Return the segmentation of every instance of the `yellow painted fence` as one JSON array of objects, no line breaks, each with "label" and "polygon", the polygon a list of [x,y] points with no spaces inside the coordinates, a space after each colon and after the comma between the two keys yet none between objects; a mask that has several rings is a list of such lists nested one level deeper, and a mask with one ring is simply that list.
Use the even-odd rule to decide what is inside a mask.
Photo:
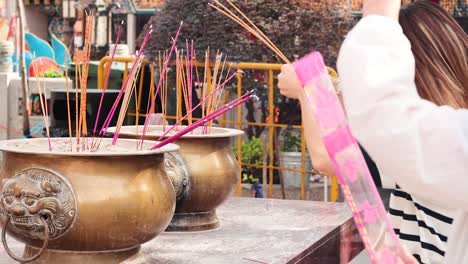
[{"label": "yellow painted fence", "polygon": [[[268,89],[268,111],[269,117],[267,122],[263,123],[259,122],[253,123],[246,122],[242,120],[242,107],[237,107],[237,120],[228,120],[225,115],[219,120],[220,126],[229,126],[241,129],[245,126],[264,126],[268,133],[268,142],[269,146],[268,151],[268,164],[266,167],[269,172],[269,178],[268,197],[273,197],[273,180],[274,170],[296,172],[302,174],[300,198],[304,200],[306,196],[306,181],[309,175],[318,173],[315,171],[310,171],[306,170],[306,145],[302,126],[292,126],[292,128],[301,129],[302,163],[301,169],[295,169],[284,167],[274,166],[275,153],[274,138],[275,128],[288,128],[287,124],[278,124],[274,123],[275,118],[274,91],[275,87],[274,82],[274,76],[281,70],[281,64],[255,63],[231,63],[231,68],[241,70],[253,70],[266,72],[268,77],[267,83]],[[98,88],[102,89],[104,85],[104,80],[110,64],[111,57],[103,57],[99,64],[98,71]],[[137,117],[143,117],[147,114],[141,110],[141,100],[143,93],[143,81],[139,81],[140,84],[137,90],[138,100],[136,107],[136,112],[128,114]],[[151,83],[154,83],[154,73],[155,67],[153,63],[149,61],[145,61],[140,74],[140,80],[143,80],[145,74],[151,74]],[[114,63],[124,63],[123,80],[127,77],[129,70],[133,61],[132,57],[115,57]],[[339,191],[336,176],[331,176],[331,184],[330,199],[333,203],[338,199]],[[237,155],[240,166],[246,166],[254,168],[263,168],[266,166],[251,164],[243,164],[241,157],[242,157],[241,146],[242,140],[240,136],[237,142]],[[239,73],[237,77],[237,96],[242,96],[243,76]],[[240,196],[242,192],[241,178],[240,176],[237,194]],[[145,72],[145,65],[150,65],[150,73]],[[331,75],[337,75],[332,69],[329,69]],[[205,67],[204,63],[198,63],[198,67]],[[214,63],[209,65],[210,69],[209,74]],[[154,97],[154,87],[152,87],[152,94]],[[167,119],[176,119],[176,117],[169,117]],[[143,111],[147,110],[144,107]]]}]

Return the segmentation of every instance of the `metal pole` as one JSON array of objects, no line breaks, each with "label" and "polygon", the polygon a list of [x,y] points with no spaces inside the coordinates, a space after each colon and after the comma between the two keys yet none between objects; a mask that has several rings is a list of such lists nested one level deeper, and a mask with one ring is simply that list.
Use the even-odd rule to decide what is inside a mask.
[{"label": "metal pole", "polygon": [[127,17],[127,42],[129,49],[130,54],[135,54],[136,48],[136,42],[135,44],[136,36],[136,18],[135,14],[128,14]]}]

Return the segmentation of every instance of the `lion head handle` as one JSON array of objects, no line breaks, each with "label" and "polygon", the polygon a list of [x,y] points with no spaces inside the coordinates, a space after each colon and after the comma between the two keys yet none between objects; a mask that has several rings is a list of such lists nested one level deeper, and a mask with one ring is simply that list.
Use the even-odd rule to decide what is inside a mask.
[{"label": "lion head handle", "polygon": [[69,230],[76,218],[76,201],[74,193],[70,186],[66,182],[64,177],[48,170],[36,168],[31,168],[22,171],[13,177],[2,181],[2,190],[0,194],[0,213],[8,216],[16,232],[33,239],[42,239],[44,227],[40,218],[44,219],[48,225],[50,231],[48,236],[53,239],[63,235]]},{"label": "lion head handle", "polygon": [[190,188],[190,174],[185,162],[182,156],[179,152],[171,152],[165,154],[165,163],[164,161],[166,172],[172,183],[176,193],[177,201],[178,201],[187,195],[188,191]]}]

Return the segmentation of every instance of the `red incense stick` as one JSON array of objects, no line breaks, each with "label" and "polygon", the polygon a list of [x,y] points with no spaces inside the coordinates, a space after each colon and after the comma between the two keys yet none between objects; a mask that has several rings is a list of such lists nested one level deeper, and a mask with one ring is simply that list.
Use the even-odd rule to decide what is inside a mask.
[{"label": "red incense stick", "polygon": [[[130,73],[127,77],[123,85],[122,86],[117,98],[113,105],[110,112],[107,117],[101,129],[98,137],[103,137],[106,133],[112,119],[114,115],[118,105],[125,91],[129,81],[135,70],[138,68],[137,65],[133,65]],[[139,63],[141,61],[140,59],[152,33],[152,29],[150,26],[150,29],[146,34],[145,38],[143,42],[140,50],[135,60],[136,63]],[[100,142],[99,143],[95,143],[92,147],[96,150],[99,148]],[[117,143],[116,142],[115,138],[118,137],[118,133],[115,133],[113,144]]]},{"label": "red incense stick", "polygon": [[147,114],[145,121],[141,138],[140,148],[143,146],[144,142],[144,137],[147,131],[150,114],[151,113],[152,113],[155,107],[156,99],[162,84],[165,75],[167,71],[168,65],[173,52],[174,52],[177,42],[179,36],[183,25],[183,22],[181,22],[178,30],[174,39],[173,38],[173,43],[170,51],[166,59],[158,84],[154,97],[152,101],[150,109]]},{"label": "red incense stick", "polygon": [[[108,128],[117,108],[120,101],[125,91],[131,76],[133,75],[133,72],[137,69],[136,65],[133,65],[131,70],[122,86],[118,96],[111,110],[111,111],[107,117],[102,130],[101,131],[100,135],[104,135],[107,131],[107,127]],[[151,28],[146,34],[145,38],[143,42],[140,50],[137,55],[136,59],[134,61],[138,63],[139,62],[142,55],[145,47],[148,42],[152,32]]]},{"label": "red incense stick", "polygon": [[120,41],[123,30],[124,21],[122,21],[120,25],[115,44],[111,57],[111,59],[109,63],[109,67],[107,73],[104,85],[101,96],[99,105],[96,119],[93,131],[93,135],[96,135],[96,132],[100,115],[102,108],[103,101],[106,90],[107,90],[111,72],[112,68],[112,64],[113,64],[118,45]]},{"label": "red incense stick", "polygon": [[200,120],[187,127],[176,134],[172,136],[161,142],[158,142],[151,150],[160,148],[177,140],[186,134],[207,123],[211,121],[225,113],[230,110],[252,99],[255,95],[252,95],[253,91],[250,91],[239,98],[235,100],[221,108],[211,113]]}]

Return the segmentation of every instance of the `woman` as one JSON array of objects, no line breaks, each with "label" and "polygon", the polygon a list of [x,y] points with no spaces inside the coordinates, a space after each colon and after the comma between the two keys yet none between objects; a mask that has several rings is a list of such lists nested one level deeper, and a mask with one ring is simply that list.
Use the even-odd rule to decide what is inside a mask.
[{"label": "woman", "polygon": [[[465,90],[468,80],[467,45],[467,37],[463,30],[451,16],[436,4],[426,1],[418,1],[402,9],[399,17],[399,21],[405,35],[410,42],[416,65],[415,83],[419,96],[440,106],[446,105],[456,109],[468,109],[468,94]],[[397,190],[392,194],[390,202],[390,214],[396,233],[421,263],[443,263],[455,211],[448,207],[439,205],[431,199],[425,199],[404,191],[397,186]]]},{"label": "woman", "polygon": [[[465,88],[468,81],[467,44],[466,34],[446,12],[436,5],[426,1],[414,3],[401,12],[400,20],[406,37],[398,23],[400,0],[367,0],[365,4],[365,17],[349,35],[343,45],[338,64],[347,112],[353,132],[378,164],[382,173],[393,178],[408,193],[398,190],[392,198],[391,205],[392,220],[402,241],[422,263],[444,263],[445,251],[448,251],[445,263],[468,263],[468,258],[463,249],[468,245],[468,226],[466,214],[468,204],[462,196],[468,191],[468,178],[464,177],[467,171],[468,145],[468,112],[459,108],[466,108],[467,98]],[[292,87],[290,78],[285,78],[283,87]],[[283,76],[290,76],[291,67],[285,66]],[[308,130],[315,130],[312,123]],[[308,132],[314,137],[318,133]],[[294,92],[282,91],[287,95]],[[415,73],[415,59],[417,68]]]},{"label": "woman", "polygon": [[468,80],[468,42],[466,34],[453,19],[442,8],[428,1],[421,1],[409,6],[398,14],[400,0],[385,0],[377,4],[377,0],[369,0],[366,7],[368,14],[375,12],[381,16],[367,16],[349,35],[343,46],[338,64],[342,80],[344,99],[350,123],[354,133],[377,163],[381,172],[393,178],[405,192],[397,193],[392,199],[391,205],[394,209],[392,219],[402,240],[414,254],[419,253],[420,261],[424,263],[468,263],[468,257],[464,251],[468,245],[468,203],[465,198],[468,188],[467,167],[468,149],[468,114],[466,110],[468,99],[466,91]]}]

